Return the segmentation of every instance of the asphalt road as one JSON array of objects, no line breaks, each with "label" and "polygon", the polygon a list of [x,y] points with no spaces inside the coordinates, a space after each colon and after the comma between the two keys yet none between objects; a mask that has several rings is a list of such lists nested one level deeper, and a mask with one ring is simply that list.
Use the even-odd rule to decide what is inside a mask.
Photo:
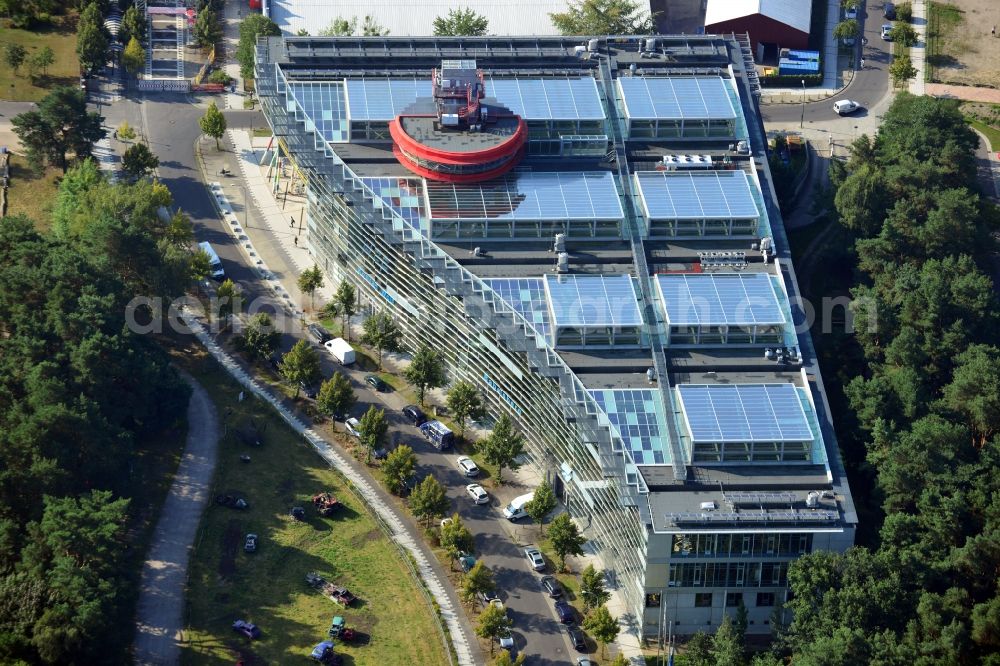
[{"label": "asphalt road", "polygon": [[881,25],[889,22],[883,19],[881,2],[869,2],[859,16],[859,21],[863,21],[862,28],[865,43],[856,45],[865,61],[865,69],[856,71],[852,81],[844,90],[827,100],[804,104],[781,104],[761,105],[760,109],[765,125],[792,123],[802,120],[805,127],[809,127],[811,123],[828,121],[838,118],[832,109],[833,100],[849,99],[859,102],[863,108],[854,116],[863,117],[869,109],[885,96],[889,85],[888,68],[891,61],[890,42],[883,41],[880,36]]}]

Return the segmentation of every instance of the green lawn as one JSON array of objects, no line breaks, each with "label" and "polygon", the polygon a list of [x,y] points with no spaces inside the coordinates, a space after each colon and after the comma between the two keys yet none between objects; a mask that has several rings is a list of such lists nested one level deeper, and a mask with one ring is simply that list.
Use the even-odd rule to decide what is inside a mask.
[{"label": "green lawn", "polygon": [[[396,547],[387,539],[361,501],[345,487],[345,482],[268,408],[254,400],[237,403],[238,386],[202,352],[187,348],[176,356],[209,390],[228,429],[246,426],[252,416],[263,433],[264,446],[247,448],[230,434],[221,443],[214,492],[244,495],[251,505],[245,513],[213,505],[203,518],[191,564],[183,664],[231,664],[241,657],[248,663],[306,663],[312,646],[324,639],[333,616],[342,614],[349,625],[372,637],[368,645],[336,646],[346,657],[345,664],[444,664],[448,662],[436,627],[437,619]],[[310,589],[303,580],[308,571],[317,571],[330,581],[344,584],[362,600],[348,611]],[[346,507],[331,519],[319,518],[310,505],[309,496],[322,490],[332,490]],[[241,617],[261,626],[263,637],[251,644],[231,631],[230,623]],[[261,539],[258,552],[246,555],[242,549],[244,534],[255,531]],[[300,523],[287,517],[290,507],[306,506],[307,519]],[[253,462],[240,463],[239,454],[250,453]]]},{"label": "green lawn", "polygon": [[10,164],[10,177],[7,195],[7,215],[23,214],[32,219],[39,231],[47,231],[51,224],[51,214],[54,201],[62,175],[61,169],[54,167],[47,167],[39,174],[34,173],[29,167],[27,160],[24,156],[12,154]]},{"label": "green lawn", "polygon": [[10,28],[7,21],[0,22],[0,48],[9,43],[19,43],[26,49],[28,59],[35,51],[50,46],[55,54],[55,61],[44,76],[40,75],[33,80],[28,76],[27,67],[22,65],[17,75],[5,65],[0,68],[0,99],[11,101],[38,101],[53,87],[60,85],[75,85],[78,81],[80,69],[76,53],[76,36],[75,29],[77,17],[75,13],[64,16],[54,16],[52,25],[34,30],[26,30]]},{"label": "green lawn", "polygon": [[990,145],[990,151],[1000,151],[1000,129],[986,124],[980,121],[966,118],[970,125],[980,132],[985,135]]}]

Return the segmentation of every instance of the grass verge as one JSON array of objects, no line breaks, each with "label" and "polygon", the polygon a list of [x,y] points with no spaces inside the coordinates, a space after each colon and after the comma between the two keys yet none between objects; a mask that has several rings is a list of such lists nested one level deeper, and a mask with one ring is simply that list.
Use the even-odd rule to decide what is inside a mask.
[{"label": "grass verge", "polygon": [[1000,129],[986,124],[980,121],[966,118],[971,126],[986,136],[990,146],[990,151],[1000,151]]},{"label": "grass verge", "polygon": [[51,225],[51,215],[55,197],[62,177],[62,171],[56,167],[46,167],[39,175],[30,168],[27,158],[21,155],[11,154],[9,187],[7,193],[7,215],[23,214],[35,221],[35,226],[39,231],[46,232]]},{"label": "grass verge", "polygon": [[0,99],[11,101],[39,101],[51,88],[61,85],[75,85],[78,79],[80,70],[76,52],[76,37],[75,33],[77,17],[75,13],[62,16],[54,16],[50,25],[34,30],[28,30],[9,28],[6,22],[0,24],[0,49],[11,43],[21,44],[27,52],[26,59],[30,58],[36,52],[47,46],[54,51],[55,61],[45,74],[33,78],[29,77],[26,65],[22,65],[17,74],[5,65],[0,68]]},{"label": "grass verge", "polygon": [[[345,664],[447,664],[448,660],[438,636],[434,614],[395,546],[388,540],[360,500],[352,494],[340,477],[268,407],[253,399],[238,402],[239,387],[202,349],[192,346],[175,350],[175,359],[207,388],[227,429],[219,448],[219,460],[212,494],[234,494],[246,497],[251,507],[243,513],[213,504],[203,516],[189,570],[187,617],[182,659],[185,664],[231,663],[241,658],[247,663],[303,663],[314,645],[325,638],[332,617],[343,615],[349,625],[371,639],[364,645],[337,645],[337,651],[345,656]],[[308,571],[317,571],[327,579],[345,585],[362,600],[354,608],[344,609],[309,588],[303,578]],[[320,518],[312,508],[308,498],[322,490],[332,491],[345,505],[332,519]],[[231,622],[239,617],[260,624],[264,636],[251,644],[231,631]],[[246,428],[252,418],[263,435],[263,446],[246,448],[232,433],[235,428]],[[258,553],[243,553],[243,538],[250,531],[259,535]],[[292,506],[305,506],[308,518],[301,523],[287,516]],[[251,454],[251,463],[239,462],[240,453]]]}]

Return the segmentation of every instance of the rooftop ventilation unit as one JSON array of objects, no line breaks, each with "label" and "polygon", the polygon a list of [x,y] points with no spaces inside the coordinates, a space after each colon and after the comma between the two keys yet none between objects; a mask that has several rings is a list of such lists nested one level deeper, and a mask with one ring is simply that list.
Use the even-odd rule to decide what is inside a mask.
[{"label": "rooftop ventilation unit", "polygon": [[554,252],[559,253],[566,253],[566,245],[565,241],[566,235],[561,233],[555,235],[554,240]]},{"label": "rooftop ventilation unit", "polygon": [[560,252],[557,258],[556,273],[567,273],[569,270],[569,254],[566,252]]}]

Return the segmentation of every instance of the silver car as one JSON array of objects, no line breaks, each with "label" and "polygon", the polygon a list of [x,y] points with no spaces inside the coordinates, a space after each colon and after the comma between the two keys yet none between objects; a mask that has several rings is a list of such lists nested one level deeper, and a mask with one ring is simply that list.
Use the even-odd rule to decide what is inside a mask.
[{"label": "silver car", "polygon": [[533,547],[529,547],[524,550],[525,555],[531,565],[532,569],[536,571],[544,571],[546,567],[545,561],[541,551]]}]

